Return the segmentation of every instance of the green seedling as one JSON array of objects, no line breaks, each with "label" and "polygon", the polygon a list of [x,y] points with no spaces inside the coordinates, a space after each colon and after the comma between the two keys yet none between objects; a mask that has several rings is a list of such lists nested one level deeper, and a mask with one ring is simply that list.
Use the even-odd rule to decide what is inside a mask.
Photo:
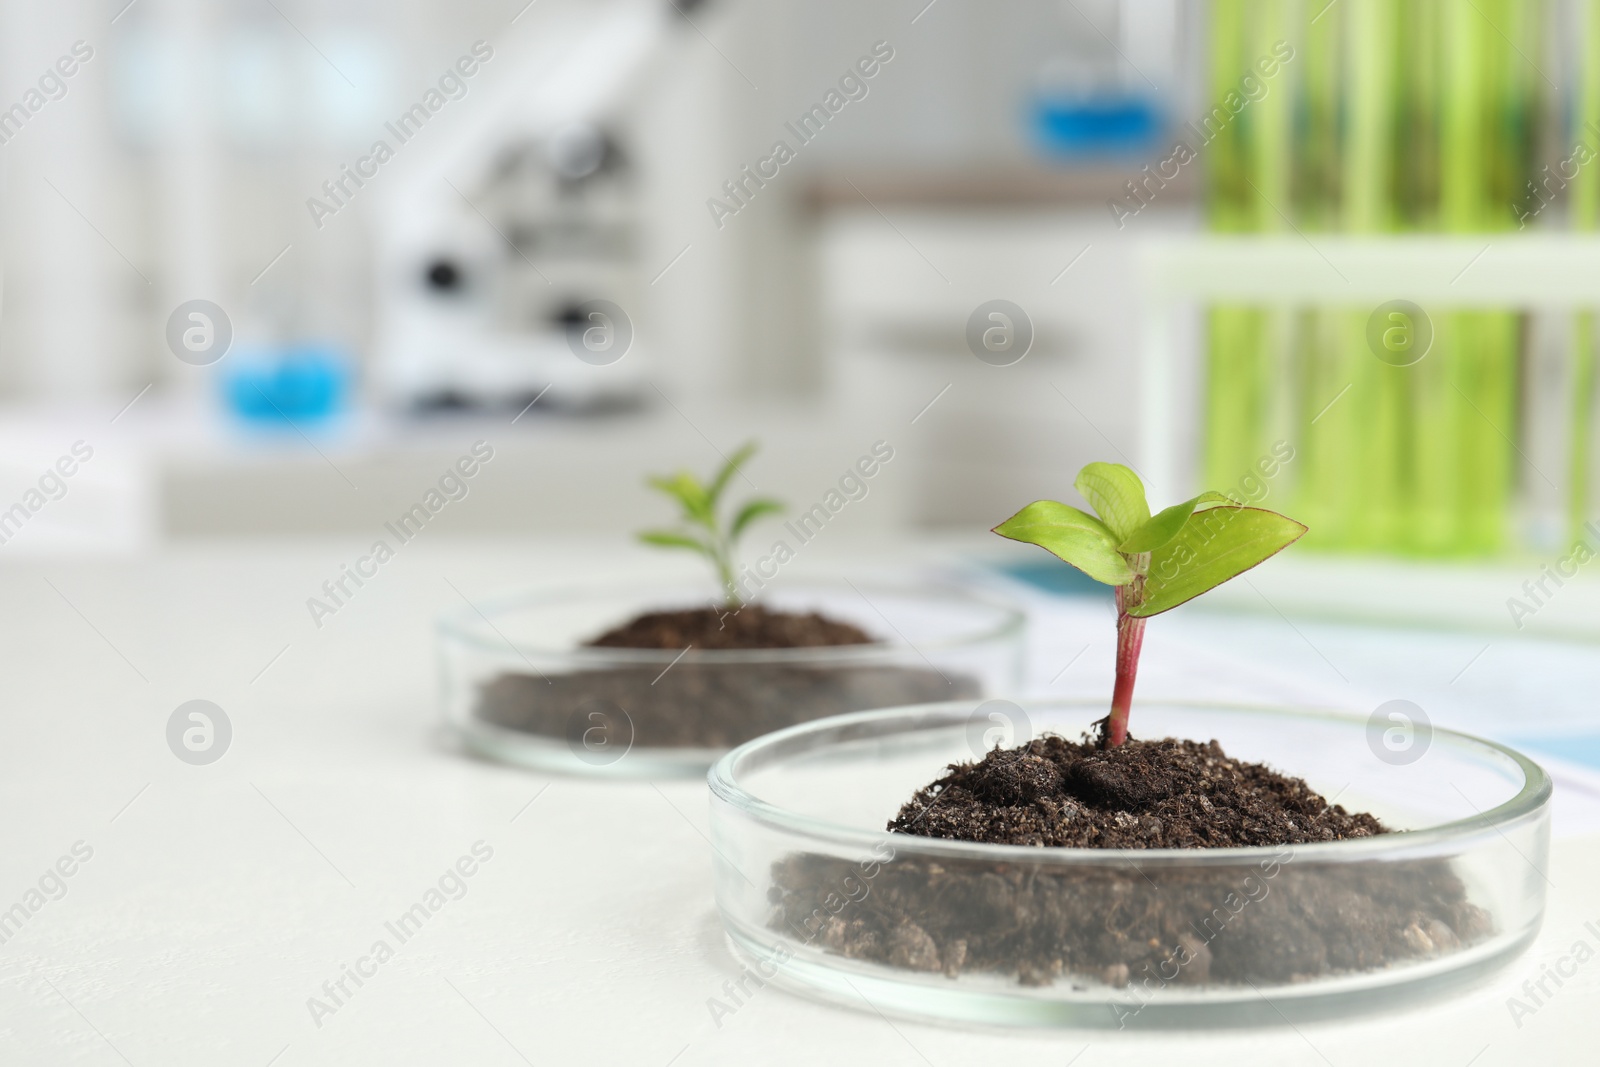
[{"label": "green seedling", "polygon": [[763,516],[781,512],[785,505],[773,499],[757,498],[744,503],[725,525],[718,517],[719,503],[731,480],[745,462],[757,451],[758,445],[752,440],[737,450],[706,485],[686,470],[670,476],[650,476],[646,484],[672,498],[682,508],[681,527],[675,530],[648,529],[637,534],[640,540],[654,546],[692,550],[709,560],[723,589],[727,607],[736,611],[743,603],[735,582],[736,563],[735,550],[738,540],[750,525]]},{"label": "green seedling", "polygon": [[1151,516],[1142,480],[1127,466],[1095,462],[1084,466],[1073,483],[1099,517],[1057,501],[1042,500],[1031,503],[992,531],[1013,540],[1038,545],[1095,580],[1114,587],[1117,611],[1116,678],[1112,706],[1103,736],[1105,747],[1116,747],[1127,739],[1129,715],[1146,619],[1183,604],[1266,560],[1299,538],[1308,529],[1302,523],[1268,510],[1250,506],[1217,492],[1207,492]]}]

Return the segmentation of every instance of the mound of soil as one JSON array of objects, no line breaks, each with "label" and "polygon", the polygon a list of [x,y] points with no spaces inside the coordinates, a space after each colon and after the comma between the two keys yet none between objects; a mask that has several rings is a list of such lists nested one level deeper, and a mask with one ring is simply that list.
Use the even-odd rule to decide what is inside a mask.
[{"label": "mound of soil", "polygon": [[872,644],[876,640],[858,627],[817,614],[770,611],[758,605],[746,605],[735,612],[706,608],[646,613],[587,642],[592,647],[676,650],[692,647],[698,649],[772,649]]},{"label": "mound of soil", "polygon": [[1196,848],[1292,844],[1366,837],[1386,832],[1371,814],[1348,814],[1341,806],[1331,806],[1300,779],[1286,777],[1264,766],[1230,759],[1216,742],[1129,740],[1117,748],[1103,749],[1097,741],[1074,742],[1048,735],[1014,750],[993,749],[979,762],[952,765],[946,775],[918,792],[887,828],[895,832],[987,843],[1088,848]]},{"label": "mound of soil", "polygon": [[1132,1012],[1165,986],[1295,982],[1401,964],[1459,950],[1493,932],[1489,914],[1471,902],[1448,860],[1377,863],[1329,863],[1297,858],[1295,846],[1388,833],[1375,818],[1330,805],[1301,780],[1227,757],[1217,742],[1133,741],[1113,749],[1046,736],[1014,750],[993,750],[978,762],[957,764],[907,802],[888,828],[898,834],[1047,848],[1138,848],[1264,846],[1260,857],[1208,868],[1110,864],[1073,869],[1026,861],[940,860],[901,856],[866,865],[810,853],[791,854],[773,864],[772,924],[826,952],[922,972],[1001,974],[1029,986],[1064,979],[1131,989],[1122,1011]]}]

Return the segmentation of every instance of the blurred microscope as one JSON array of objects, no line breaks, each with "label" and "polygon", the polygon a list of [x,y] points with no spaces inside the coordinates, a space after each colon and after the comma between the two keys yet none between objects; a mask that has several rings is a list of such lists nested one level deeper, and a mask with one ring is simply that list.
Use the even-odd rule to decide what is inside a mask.
[{"label": "blurred microscope", "polygon": [[545,35],[545,61],[519,61],[520,76],[484,105],[437,166],[415,175],[387,201],[378,228],[376,383],[387,404],[408,409],[522,409],[539,397],[542,406],[587,411],[632,407],[642,398],[647,353],[634,343],[633,315],[645,288],[638,256],[641,207],[621,111],[644,80],[648,67],[680,38],[681,16],[696,5],[661,0],[576,5]]}]

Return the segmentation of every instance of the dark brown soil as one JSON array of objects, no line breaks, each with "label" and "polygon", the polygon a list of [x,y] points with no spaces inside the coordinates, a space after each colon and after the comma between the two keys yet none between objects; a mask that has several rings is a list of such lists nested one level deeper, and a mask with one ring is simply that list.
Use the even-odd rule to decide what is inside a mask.
[{"label": "dark brown soil", "polygon": [[[577,742],[597,723],[606,723],[607,741],[622,751],[632,746],[727,748],[778,729],[830,715],[894,705],[976,697],[980,691],[976,679],[919,668],[878,665],[843,666],[698,663],[691,657],[669,666],[622,667],[543,676],[505,673],[482,687],[476,713],[482,721],[513,730]],[[875,643],[874,638],[852,625],[815,614],[777,612],[749,604],[734,614],[711,608],[647,613],[588,642],[593,647],[675,650],[807,648]]]},{"label": "dark brown soil", "polygon": [[788,666],[690,663],[686,660],[662,673],[661,667],[630,667],[541,676],[510,673],[495,678],[482,688],[476,715],[483,721],[514,730],[559,738],[579,738],[593,721],[621,722],[620,735],[607,739],[624,746],[727,748],[781,728],[827,716],[872,708],[979,696],[979,683],[968,676],[895,666]]},{"label": "dark brown soil", "polygon": [[1046,985],[1060,978],[1154,991],[1168,984],[1283,983],[1384,967],[1456,951],[1493,932],[1488,914],[1466,899],[1464,887],[1445,859],[1391,864],[1316,864],[1294,859],[1294,846],[1280,846],[1257,863],[1208,869],[1094,867],[1069,872],[1029,863],[933,862],[909,856],[884,862],[870,881],[862,877],[862,865],[830,856],[793,853],[773,865],[773,923],[822,951],[911,970],[957,974],[982,971],[1011,977],[1026,985]]},{"label": "dark brown soil", "polygon": [[1109,750],[1094,741],[1076,743],[1048,735],[1015,750],[994,749],[977,763],[952,764],[948,774],[918,792],[887,828],[895,832],[987,843],[1086,848],[1199,848],[1309,843],[1372,836],[1386,831],[1373,816],[1329,805],[1303,781],[1227,757],[1217,742],[1130,740]]},{"label": "dark brown soil", "polygon": [[1330,806],[1302,781],[1226,757],[1217,743],[1131,741],[1114,751],[1046,736],[1016,750],[994,750],[977,763],[953,764],[949,773],[917,794],[888,826],[895,833],[1039,847],[1120,848],[1263,846],[1259,859],[1213,868],[1111,863],[1069,870],[1031,861],[946,860],[885,856],[866,864],[809,853],[792,854],[773,864],[773,924],[826,952],[921,972],[995,972],[1035,986],[1063,979],[1127,988],[1126,1003],[1111,1006],[1120,1021],[1167,984],[1292,982],[1395,965],[1459,950],[1493,932],[1489,915],[1471,902],[1448,860],[1330,864],[1296,858],[1296,845],[1387,833],[1374,817]]},{"label": "dark brown soil", "polygon": [[817,614],[770,611],[758,605],[746,605],[736,611],[707,608],[646,613],[587,642],[594,647],[676,650],[692,647],[699,649],[770,649],[871,644],[876,640],[858,627]]}]

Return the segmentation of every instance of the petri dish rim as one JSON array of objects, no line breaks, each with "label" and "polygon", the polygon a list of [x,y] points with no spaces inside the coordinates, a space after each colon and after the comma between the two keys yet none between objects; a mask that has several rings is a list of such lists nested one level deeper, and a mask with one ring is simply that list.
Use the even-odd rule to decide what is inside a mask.
[{"label": "petri dish rim", "polygon": [[[435,625],[440,640],[458,643],[490,656],[515,656],[564,661],[575,666],[664,665],[681,662],[726,665],[868,664],[901,661],[908,645],[889,642],[867,645],[841,645],[786,649],[728,650],[675,650],[598,648],[580,645],[548,646],[511,640],[500,633],[492,620],[516,611],[608,597],[648,605],[656,595],[664,607],[689,600],[695,587],[687,583],[599,583],[532,587],[498,596],[441,614]],[[936,581],[919,584],[819,579],[799,581],[777,589],[777,593],[819,590],[856,593],[871,607],[867,592],[925,600],[943,600],[955,606],[975,607],[999,615],[999,620],[910,647],[941,653],[1019,638],[1027,622],[1025,611],[1003,599],[954,582]],[[701,598],[712,599],[701,589]]]},{"label": "petri dish rim", "polygon": [[[945,702],[850,713],[804,723],[768,734],[733,749],[711,766],[706,778],[713,796],[759,824],[832,845],[870,848],[888,840],[896,851],[934,859],[1027,863],[1065,866],[1226,867],[1256,861],[1284,846],[1251,846],[1205,849],[1100,849],[1050,848],[955,841],[861,829],[805,815],[761,800],[741,784],[741,775],[826,746],[824,735],[857,730],[848,740],[884,739],[919,731],[964,727],[973,711],[972,702]],[[1438,848],[1453,851],[1484,834],[1503,836],[1508,829],[1541,817],[1553,794],[1552,780],[1537,763],[1506,745],[1435,725],[1432,740],[1489,758],[1522,774],[1523,784],[1511,798],[1475,815],[1421,828],[1354,840],[1292,845],[1296,862],[1366,862],[1415,857],[1419,850]],[[1348,712],[1202,701],[1148,702],[1145,707],[1184,708],[1284,720],[1312,721],[1365,733],[1366,719]],[[1105,703],[1093,700],[1014,700],[1019,706],[1103,712]]]}]

